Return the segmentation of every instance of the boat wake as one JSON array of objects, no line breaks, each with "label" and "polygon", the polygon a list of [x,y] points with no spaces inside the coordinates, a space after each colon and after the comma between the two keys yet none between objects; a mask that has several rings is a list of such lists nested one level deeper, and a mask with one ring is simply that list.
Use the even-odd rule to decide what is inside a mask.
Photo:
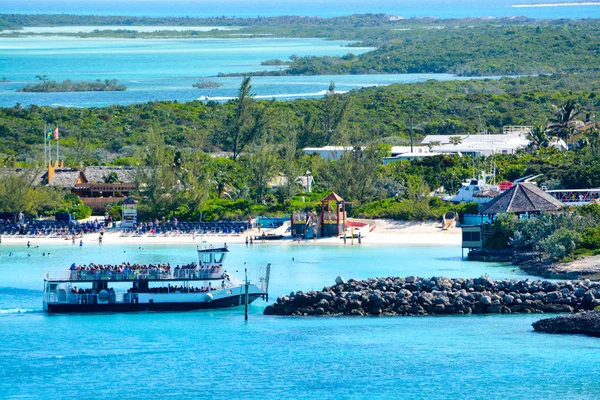
[{"label": "boat wake", "polygon": [[14,308],[12,309],[0,309],[0,315],[22,314],[37,313],[41,313],[44,311],[41,309],[28,309]]},{"label": "boat wake", "polygon": [[[323,91],[304,93],[293,93],[283,94],[261,95],[257,95],[253,97],[256,99],[261,99],[284,98],[289,98],[310,97],[323,96],[328,92],[325,90],[321,90]],[[222,96],[201,96],[196,100],[205,101],[210,101],[208,100],[217,101],[228,101],[233,99],[236,97]],[[341,94],[346,93],[349,91],[336,91],[335,94]]]}]

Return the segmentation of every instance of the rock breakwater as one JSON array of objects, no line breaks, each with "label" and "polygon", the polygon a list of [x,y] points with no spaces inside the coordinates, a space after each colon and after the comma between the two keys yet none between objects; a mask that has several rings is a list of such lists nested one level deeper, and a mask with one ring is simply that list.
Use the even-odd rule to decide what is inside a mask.
[{"label": "rock breakwater", "polygon": [[563,334],[587,334],[585,335],[600,337],[600,312],[596,311],[584,312],[572,315],[543,319],[532,324],[536,332],[554,333]]},{"label": "rock breakwater", "polygon": [[557,282],[541,280],[509,280],[495,281],[485,277],[470,279],[454,279],[441,277],[425,278],[409,276],[405,278],[391,277],[344,281],[338,278],[336,285],[317,291],[291,293],[287,296],[280,296],[275,303],[266,307],[264,311],[265,315],[350,315],[354,316],[369,315],[434,315],[457,314],[511,313],[573,312],[592,309],[600,304],[600,284],[588,280]]}]

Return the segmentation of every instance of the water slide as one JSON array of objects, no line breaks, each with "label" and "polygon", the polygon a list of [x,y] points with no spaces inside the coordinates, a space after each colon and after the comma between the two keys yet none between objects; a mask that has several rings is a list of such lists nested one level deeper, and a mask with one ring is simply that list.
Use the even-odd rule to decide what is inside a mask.
[{"label": "water slide", "polygon": [[457,219],[457,217],[456,213],[452,211],[449,211],[444,214],[443,219],[443,225],[442,230],[447,230],[455,228]]},{"label": "water slide", "polygon": [[[262,229],[265,235],[265,239],[267,240],[282,239],[285,235],[289,235],[291,227],[291,223],[289,220],[283,222],[281,226],[273,229]],[[258,235],[260,236],[256,236],[256,240],[262,239],[262,236]]]}]

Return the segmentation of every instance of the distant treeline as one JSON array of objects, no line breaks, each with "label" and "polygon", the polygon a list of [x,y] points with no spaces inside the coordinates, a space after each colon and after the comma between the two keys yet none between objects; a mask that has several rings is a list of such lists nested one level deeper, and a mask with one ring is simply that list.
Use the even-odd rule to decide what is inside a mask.
[{"label": "distant treeline", "polygon": [[[400,19],[384,14],[369,14],[345,16],[329,18],[301,16],[283,16],[243,18],[223,16],[219,17],[157,17],[111,16],[61,14],[0,14],[0,29],[39,26],[77,26],[112,25],[134,26],[138,25],[147,26],[259,26],[282,27],[307,27],[311,26],[332,27],[343,25],[352,26],[356,28],[386,25],[437,25],[441,23],[462,23],[472,25],[487,24],[490,20],[474,18],[468,18],[441,20],[433,17],[421,18]],[[494,22],[505,24],[512,24],[532,23],[536,21],[525,17],[513,18],[496,18]]]},{"label": "distant treeline", "polygon": [[38,84],[23,87],[17,90],[17,92],[76,92],[99,91],[126,91],[126,86],[118,83],[117,79],[109,80],[108,79],[103,81],[99,80],[93,82],[77,81],[65,80],[61,82],[53,81],[44,81]]}]

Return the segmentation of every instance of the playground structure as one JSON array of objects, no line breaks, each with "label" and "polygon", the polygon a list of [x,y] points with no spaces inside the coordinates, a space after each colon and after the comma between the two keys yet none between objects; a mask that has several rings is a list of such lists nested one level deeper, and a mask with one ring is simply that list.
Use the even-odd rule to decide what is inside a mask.
[{"label": "playground structure", "polygon": [[291,216],[291,232],[293,237],[301,237],[307,239],[312,239],[316,237],[337,237],[345,232],[347,222],[345,200],[333,192],[321,200],[321,212],[318,216],[314,211],[300,212],[294,212]]}]

